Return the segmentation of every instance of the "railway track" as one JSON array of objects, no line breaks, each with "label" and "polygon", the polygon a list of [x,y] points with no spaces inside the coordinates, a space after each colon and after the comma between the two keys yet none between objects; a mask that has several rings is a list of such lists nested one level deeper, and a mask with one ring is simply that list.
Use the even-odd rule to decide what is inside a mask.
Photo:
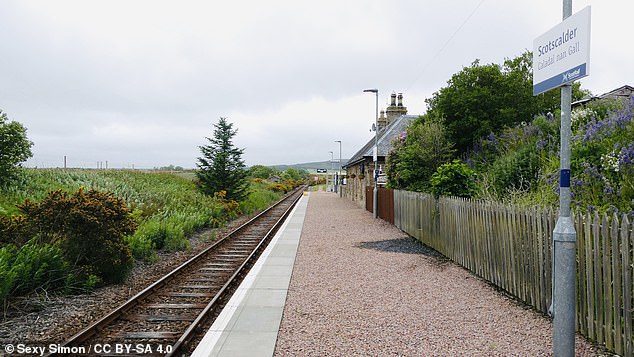
[{"label": "railway track", "polygon": [[204,333],[204,328],[210,325],[282,223],[302,195],[303,186],[241,226],[145,289],[116,309],[56,348],[56,353],[49,355],[88,355],[111,356],[133,355],[178,356],[187,355],[188,343],[199,333]]}]

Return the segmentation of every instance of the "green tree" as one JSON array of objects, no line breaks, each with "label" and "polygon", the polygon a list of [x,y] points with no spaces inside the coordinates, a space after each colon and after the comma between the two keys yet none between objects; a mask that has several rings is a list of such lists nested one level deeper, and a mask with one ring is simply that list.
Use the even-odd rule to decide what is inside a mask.
[{"label": "green tree", "polygon": [[198,158],[197,167],[200,169],[195,173],[200,182],[200,186],[203,192],[208,195],[213,195],[218,192],[225,191],[227,200],[241,201],[248,195],[248,188],[247,171],[242,156],[244,149],[239,149],[234,146],[232,139],[237,133],[237,129],[233,129],[233,123],[229,123],[225,118],[221,117],[218,123],[214,124],[214,134],[212,138],[207,137],[208,145],[200,146],[202,157]]},{"label": "green tree", "polygon": [[[527,51],[513,59],[505,59],[502,69],[505,76],[506,76],[509,90],[507,99],[508,103],[522,109],[522,115],[527,117],[521,121],[529,122],[533,115],[541,114],[545,114],[549,112],[554,112],[560,108],[561,96],[561,92],[558,88],[533,96],[532,91],[533,72],[532,51]],[[572,84],[572,102],[576,101],[592,95],[590,91],[580,88],[581,84],[577,81]]]},{"label": "green tree", "polygon": [[495,64],[481,65],[477,59],[468,67],[453,75],[451,79],[447,82],[448,86],[433,94],[431,99],[427,99],[428,111],[433,116],[445,119],[445,124],[451,139],[459,151],[463,152],[470,148],[477,138],[484,136],[493,131],[497,132],[504,124],[511,125],[517,121],[521,121],[520,117],[516,116],[512,108],[507,108],[502,105],[503,99],[506,95],[504,79],[500,66]]},{"label": "green tree", "polygon": [[158,168],[154,168],[155,170],[166,171],[182,171],[185,169],[181,166],[176,166],[172,164]]},{"label": "green tree", "polygon": [[436,197],[443,196],[453,196],[469,198],[474,196],[477,191],[477,187],[475,181],[475,172],[466,165],[458,160],[454,160],[453,162],[441,165],[432,176],[430,182],[432,191]]},{"label": "green tree", "polygon": [[31,149],[33,143],[28,140],[26,134],[26,128],[20,123],[13,121],[9,122],[7,115],[0,110],[0,186],[5,185],[10,178],[14,175],[17,167],[23,162],[32,156]]},{"label": "green tree", "polygon": [[405,136],[396,139],[393,143],[393,150],[388,154],[386,171],[389,187],[399,188],[417,191],[429,191],[429,180],[438,167],[452,158],[454,151],[447,132],[442,120],[424,116],[413,122],[408,128]]},{"label": "green tree", "polygon": [[272,176],[276,174],[277,170],[271,167],[269,167],[261,165],[254,165],[249,168],[248,173],[250,177],[255,178],[267,179]]},{"label": "green tree", "polygon": [[281,172],[281,178],[285,180],[294,180],[299,181],[305,179],[308,173],[305,169],[296,169],[291,167],[291,168],[286,169],[282,174]]},{"label": "green tree", "polygon": [[[552,90],[537,96],[532,95],[532,54],[528,51],[513,59],[506,59],[503,65],[493,64],[482,65],[477,59],[468,67],[453,75],[445,87],[433,94],[431,98],[426,100],[428,111],[433,116],[443,118],[451,139],[460,153],[466,152],[481,138],[493,132],[498,133],[506,127],[512,127],[521,122],[530,122],[534,115],[556,110],[560,105],[560,91]],[[590,93],[581,89],[576,82],[573,86],[573,101],[581,99]]]}]

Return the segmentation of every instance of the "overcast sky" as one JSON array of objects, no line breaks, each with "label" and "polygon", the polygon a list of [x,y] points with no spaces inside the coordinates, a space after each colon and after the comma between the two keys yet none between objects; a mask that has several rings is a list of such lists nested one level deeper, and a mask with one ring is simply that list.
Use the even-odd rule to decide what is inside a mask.
[{"label": "overcast sky", "polygon": [[[0,4],[0,107],[10,118],[27,126],[29,139],[35,143],[28,166],[60,167],[66,154],[70,167],[96,167],[98,161],[108,161],[109,167],[151,168],[173,164],[193,169],[206,136],[212,136],[212,124],[224,116],[239,129],[234,143],[244,150],[246,164],[286,164],[329,160],[331,150],[338,159],[340,146],[334,140],[342,140],[342,158],[351,157],[373,134],[369,131],[375,116],[375,97],[362,89],[379,88],[379,106],[384,108],[392,92],[402,92],[409,114],[425,113],[425,99],[445,85],[450,76],[479,58],[482,63],[499,63],[532,48],[534,39],[561,21],[562,0],[509,1],[505,0],[389,0],[187,1],[61,1],[3,0]],[[591,75],[582,80],[582,87],[600,94],[626,84],[634,85],[634,48],[632,44],[631,17],[634,12],[633,0],[573,1],[573,13],[592,4]]]}]

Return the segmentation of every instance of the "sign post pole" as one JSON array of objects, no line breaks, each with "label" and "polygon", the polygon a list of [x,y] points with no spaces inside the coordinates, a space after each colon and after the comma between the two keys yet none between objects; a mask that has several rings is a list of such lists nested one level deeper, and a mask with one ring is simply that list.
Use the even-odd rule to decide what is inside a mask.
[{"label": "sign post pole", "polygon": [[586,7],[573,16],[572,11],[572,0],[563,0],[563,21],[534,41],[533,60],[533,94],[537,95],[553,88],[561,87],[561,122],[560,131],[561,135],[560,158],[560,205],[559,216],[553,232],[552,274],[553,278],[552,297],[552,304],[549,310],[553,317],[553,352],[556,357],[571,357],[575,355],[576,281],[576,233],[571,213],[570,169],[571,153],[571,112],[572,82],[589,74],[590,24],[590,6]]},{"label": "sign post pole", "polygon": [[576,233],[570,210],[570,160],[571,152],[570,148],[571,130],[571,85],[567,84],[561,88],[561,138],[560,161],[560,210],[558,219],[553,232],[553,274],[554,278],[552,311],[554,320],[553,340],[554,356],[575,356],[575,342],[576,290]]},{"label": "sign post pole", "polygon": [[[553,350],[554,356],[561,357],[566,356],[573,357],[575,353],[575,336],[576,296],[576,233],[570,210],[570,166],[571,150],[570,146],[571,134],[571,97],[572,87],[569,82],[561,87],[561,117],[560,132],[561,136],[560,159],[560,213],[553,234],[554,278],[553,295]],[[563,21],[572,15],[572,0],[563,0]]]}]

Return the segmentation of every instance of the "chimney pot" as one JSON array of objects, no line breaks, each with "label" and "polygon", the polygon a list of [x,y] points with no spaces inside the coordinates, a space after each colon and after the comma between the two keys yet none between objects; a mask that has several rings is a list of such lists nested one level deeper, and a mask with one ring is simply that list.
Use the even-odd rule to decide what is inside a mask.
[{"label": "chimney pot", "polygon": [[391,96],[391,106],[396,106],[396,93],[392,93]]},{"label": "chimney pot", "polygon": [[403,106],[402,100],[403,102],[403,97],[402,93],[399,93],[398,96],[398,106],[401,107]]}]

